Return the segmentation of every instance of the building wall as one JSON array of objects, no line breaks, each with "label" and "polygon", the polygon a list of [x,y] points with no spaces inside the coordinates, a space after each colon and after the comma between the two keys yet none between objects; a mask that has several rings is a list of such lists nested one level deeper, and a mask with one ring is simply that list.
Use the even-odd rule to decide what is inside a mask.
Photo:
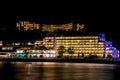
[{"label": "building wall", "polygon": [[45,37],[43,40],[43,45],[45,45],[47,49],[54,49],[54,44],[55,46],[54,41],[54,37]]}]

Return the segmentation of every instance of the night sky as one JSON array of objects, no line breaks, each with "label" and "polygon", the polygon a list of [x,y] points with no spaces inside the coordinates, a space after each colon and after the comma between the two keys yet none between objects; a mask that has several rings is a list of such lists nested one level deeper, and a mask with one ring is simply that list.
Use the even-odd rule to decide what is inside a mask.
[{"label": "night sky", "polygon": [[56,5],[55,3],[49,4],[49,2],[43,6],[41,2],[37,7],[36,5],[34,6],[29,5],[24,7],[18,7],[18,9],[12,10],[15,12],[12,12],[12,11],[7,14],[3,14],[7,12],[2,12],[0,16],[0,31],[4,30],[5,29],[9,29],[14,28],[16,22],[23,19],[28,20],[32,20],[38,23],[55,23],[60,24],[70,22],[76,20],[80,22],[85,24],[88,29],[89,27],[89,33],[93,33],[91,32],[98,33],[105,33],[108,40],[112,40],[114,45],[118,47],[120,47],[120,31],[119,26],[120,26],[119,22],[120,16],[119,7],[118,3],[114,1],[115,2],[109,1],[110,2],[105,1],[107,2],[96,2],[92,3],[86,2],[82,3],[74,2],[69,3],[71,4],[63,3],[56,2]]}]

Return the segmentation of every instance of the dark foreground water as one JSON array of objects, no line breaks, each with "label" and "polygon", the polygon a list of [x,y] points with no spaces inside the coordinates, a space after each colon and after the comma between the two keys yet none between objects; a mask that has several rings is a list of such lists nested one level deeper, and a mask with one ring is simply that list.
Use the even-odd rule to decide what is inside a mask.
[{"label": "dark foreground water", "polygon": [[101,64],[85,63],[65,63],[49,62],[30,62],[32,63],[28,62],[11,62],[13,63],[7,62],[0,62],[0,80],[120,80],[120,67],[118,65],[108,64]]}]

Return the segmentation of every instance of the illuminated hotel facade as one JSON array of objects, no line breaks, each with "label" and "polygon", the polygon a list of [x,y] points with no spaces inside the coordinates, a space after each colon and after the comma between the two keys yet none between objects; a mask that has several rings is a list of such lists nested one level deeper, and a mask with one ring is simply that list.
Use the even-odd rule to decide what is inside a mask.
[{"label": "illuminated hotel facade", "polygon": [[[87,57],[95,55],[93,56],[95,56],[107,58],[107,57],[118,58],[119,56],[119,50],[118,50],[114,47],[113,46],[111,41],[106,41],[105,34],[102,33],[97,36],[58,36],[60,37],[56,36],[48,37],[43,38],[43,40],[36,40],[33,44],[29,42],[28,43],[30,44],[23,46],[25,45],[21,46],[18,45],[18,49],[17,47],[16,52],[11,52],[13,53],[15,54],[15,57],[26,57],[24,56],[31,57],[39,57],[37,58],[44,57],[55,57],[53,58],[61,56],[64,57]],[[7,46],[1,46],[1,51],[3,51],[4,52],[0,52],[2,53],[0,54],[5,53],[5,51],[11,51],[14,50],[13,45],[12,47],[7,45]],[[2,55],[0,55],[0,56],[4,56]],[[28,53],[27,55],[25,54]],[[2,45],[2,41],[1,44]],[[10,52],[8,53],[9,54]]]},{"label": "illuminated hotel facade", "polygon": [[[61,48],[63,52],[63,55],[61,56],[68,56],[72,55],[73,57],[77,57],[81,56],[83,57],[87,56],[94,55],[101,57],[106,57],[111,56],[115,58],[117,58],[119,56],[119,52],[116,48],[112,46],[112,42],[110,41],[106,41],[105,36],[105,34],[100,34],[97,36],[79,36],[67,37],[63,36],[59,37],[45,37],[43,40],[43,44],[45,45],[47,49],[54,49],[56,53],[56,56],[59,56],[60,54],[61,49],[60,51]],[[69,50],[73,51],[71,53],[73,54],[69,54],[70,52]]]}]

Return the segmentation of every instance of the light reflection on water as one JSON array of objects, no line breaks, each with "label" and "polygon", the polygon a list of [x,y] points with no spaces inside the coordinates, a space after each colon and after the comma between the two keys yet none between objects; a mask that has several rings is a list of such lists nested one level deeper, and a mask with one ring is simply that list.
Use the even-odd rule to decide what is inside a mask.
[{"label": "light reflection on water", "polygon": [[118,65],[108,64],[101,64],[85,63],[66,63],[44,62],[11,62],[13,63],[7,62],[9,63],[5,62],[1,62],[0,65],[0,80],[6,80],[4,79],[15,80],[120,80],[119,76],[118,76],[120,72],[120,69]]}]

